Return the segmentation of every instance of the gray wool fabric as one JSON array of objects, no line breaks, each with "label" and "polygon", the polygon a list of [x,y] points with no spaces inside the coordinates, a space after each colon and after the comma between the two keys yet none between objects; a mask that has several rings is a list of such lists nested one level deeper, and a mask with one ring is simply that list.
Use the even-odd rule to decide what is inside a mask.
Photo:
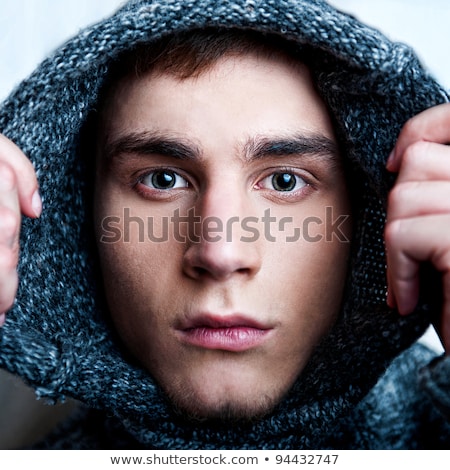
[{"label": "gray wool fabric", "polygon": [[[426,276],[429,283],[415,312],[404,319],[386,306],[385,261],[382,237],[386,195],[394,179],[385,171],[385,162],[406,119],[429,107],[449,100],[445,92],[423,68],[412,51],[404,45],[392,43],[382,35],[319,0],[171,0],[150,1],[141,0],[128,2],[113,16],[80,32],[51,56],[9,96],[0,109],[0,130],[23,150],[36,166],[45,211],[39,220],[24,220],[21,234],[20,283],[17,300],[0,335],[0,365],[25,379],[43,399],[58,400],[69,395],[83,402],[90,411],[74,419],[44,445],[60,448],[139,448],[171,449],[406,448],[449,445],[450,433],[446,420],[450,415],[450,361],[436,358],[431,367],[425,367],[433,355],[420,346],[404,353],[426,329],[440,305],[438,284],[431,274]],[[96,108],[100,91],[112,62],[129,49],[176,32],[207,27],[249,29],[283,36],[309,51],[312,71],[320,92],[332,114],[357,199],[352,256],[344,303],[336,326],[319,346],[288,396],[271,415],[251,423],[192,422],[175,413],[152,378],[123,349],[109,321],[98,277],[90,216],[91,176],[82,130]],[[394,363],[381,382],[375,385],[394,359]]]}]

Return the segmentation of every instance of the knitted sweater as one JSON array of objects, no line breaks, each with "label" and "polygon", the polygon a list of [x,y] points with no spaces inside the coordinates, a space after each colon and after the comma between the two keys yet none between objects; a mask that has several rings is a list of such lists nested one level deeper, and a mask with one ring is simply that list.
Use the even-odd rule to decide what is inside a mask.
[{"label": "knitted sweater", "polygon": [[[391,43],[387,38],[319,0],[138,0],[127,3],[114,16],[82,31],[39,66],[37,70],[14,91],[0,108],[0,131],[22,148],[35,165],[46,210],[39,220],[24,220],[21,234],[20,283],[17,300],[0,335],[0,365],[17,374],[36,389],[36,395],[55,401],[70,395],[85,404],[87,409],[46,441],[44,447],[69,448],[255,449],[324,448],[412,448],[448,446],[450,439],[449,359],[433,359],[433,353],[420,346],[411,347],[432,321],[433,313],[438,311],[440,294],[434,273],[427,274],[420,302],[414,313],[406,318],[387,308],[383,235],[386,195],[394,180],[385,169],[385,161],[405,120],[425,109],[448,100],[446,93],[423,68],[412,51],[404,45]],[[209,27],[250,29],[284,36],[310,52],[312,72],[319,91],[331,112],[349,173],[357,188],[351,261],[341,313],[331,332],[322,340],[290,392],[270,415],[248,423],[193,422],[175,412],[152,377],[125,352],[110,322],[103,298],[96,260],[90,214],[91,182],[89,152],[85,151],[84,127],[95,110],[101,89],[113,60],[138,44],[150,42],[177,31]]]}]

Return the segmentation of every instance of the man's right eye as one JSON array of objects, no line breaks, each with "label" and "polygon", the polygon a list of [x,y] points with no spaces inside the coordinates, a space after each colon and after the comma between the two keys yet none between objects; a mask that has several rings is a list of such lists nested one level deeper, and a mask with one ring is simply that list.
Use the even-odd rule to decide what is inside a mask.
[{"label": "man's right eye", "polygon": [[171,170],[167,170],[155,170],[146,174],[141,178],[139,182],[144,185],[152,189],[161,190],[167,190],[171,189],[184,188],[189,186],[188,182],[185,179],[175,172]]}]

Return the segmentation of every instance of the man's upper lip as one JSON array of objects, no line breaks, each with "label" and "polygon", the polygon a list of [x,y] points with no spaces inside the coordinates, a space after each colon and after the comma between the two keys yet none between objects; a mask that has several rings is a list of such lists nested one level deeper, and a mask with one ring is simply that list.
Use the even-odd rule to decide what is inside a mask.
[{"label": "man's upper lip", "polygon": [[203,313],[191,317],[182,322],[180,330],[185,330],[199,328],[231,328],[244,327],[265,330],[270,329],[270,326],[245,315],[238,314],[226,315],[203,314]]}]

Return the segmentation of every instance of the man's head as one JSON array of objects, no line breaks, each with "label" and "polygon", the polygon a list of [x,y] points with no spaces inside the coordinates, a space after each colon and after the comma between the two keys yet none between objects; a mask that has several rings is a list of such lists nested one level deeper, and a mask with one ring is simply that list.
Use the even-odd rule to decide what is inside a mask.
[{"label": "man's head", "polygon": [[349,199],[336,139],[327,109],[317,93],[309,71],[288,49],[246,33],[206,33],[179,37],[128,59],[132,71],[117,79],[106,94],[101,115],[96,181],[95,212],[98,244],[106,295],[112,318],[125,345],[151,373],[178,407],[194,417],[247,418],[266,413],[282,399],[303,369],[320,339],[329,331],[338,314],[343,293],[349,250],[350,224],[345,224],[341,233],[330,233],[331,221],[350,213]]}]

